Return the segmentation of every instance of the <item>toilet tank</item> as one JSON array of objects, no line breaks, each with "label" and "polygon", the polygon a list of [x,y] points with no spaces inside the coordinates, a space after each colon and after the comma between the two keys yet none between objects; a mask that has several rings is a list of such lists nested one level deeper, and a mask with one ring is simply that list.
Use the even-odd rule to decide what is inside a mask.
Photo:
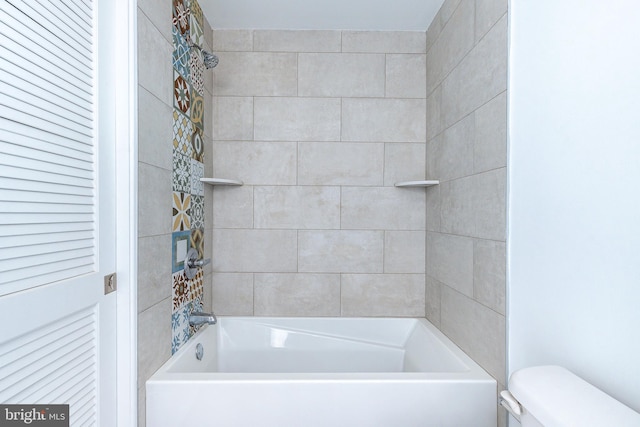
[{"label": "toilet tank", "polygon": [[[640,414],[631,409],[569,371],[559,366],[538,366],[518,370],[511,375],[508,385],[510,394],[517,402],[509,405],[514,409],[513,413],[520,418],[523,427],[535,426],[558,427],[640,427]],[[519,404],[520,408],[515,408],[513,404]]]}]

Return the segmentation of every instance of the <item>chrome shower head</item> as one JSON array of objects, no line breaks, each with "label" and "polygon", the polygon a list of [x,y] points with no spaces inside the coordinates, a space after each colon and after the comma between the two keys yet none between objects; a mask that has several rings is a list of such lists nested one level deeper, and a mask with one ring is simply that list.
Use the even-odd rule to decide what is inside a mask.
[{"label": "chrome shower head", "polygon": [[219,59],[216,55],[209,52],[203,49],[199,46],[194,44],[190,44],[190,47],[198,49],[202,54],[203,56],[203,61],[206,68],[209,69],[215,68],[218,65]]},{"label": "chrome shower head", "polygon": [[210,53],[206,51],[202,50],[202,52],[204,60],[204,64],[207,69],[211,69],[216,67],[218,65],[219,59],[217,55]]}]

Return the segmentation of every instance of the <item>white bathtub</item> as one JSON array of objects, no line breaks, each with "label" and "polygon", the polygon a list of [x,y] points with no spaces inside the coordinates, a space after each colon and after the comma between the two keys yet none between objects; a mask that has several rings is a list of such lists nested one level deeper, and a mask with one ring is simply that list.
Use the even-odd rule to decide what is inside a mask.
[{"label": "white bathtub", "polygon": [[[423,319],[369,318],[256,318],[220,317],[217,325],[204,327],[146,382],[146,418],[148,427],[177,426],[247,427],[495,427],[497,410],[496,381],[491,377],[432,325]],[[200,361],[195,357],[198,342],[204,347],[204,357]]]}]

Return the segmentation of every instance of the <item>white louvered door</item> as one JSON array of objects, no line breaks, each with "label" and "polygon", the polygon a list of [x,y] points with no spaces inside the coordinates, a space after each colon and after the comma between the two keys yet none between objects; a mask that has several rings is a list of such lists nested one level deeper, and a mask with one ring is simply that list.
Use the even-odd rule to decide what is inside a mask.
[{"label": "white louvered door", "polygon": [[115,17],[112,2],[85,0],[0,0],[0,403],[49,404],[70,404],[71,426],[115,426],[116,412],[116,293],[104,295],[104,276],[116,272],[115,177],[115,110],[112,50],[108,41]]}]

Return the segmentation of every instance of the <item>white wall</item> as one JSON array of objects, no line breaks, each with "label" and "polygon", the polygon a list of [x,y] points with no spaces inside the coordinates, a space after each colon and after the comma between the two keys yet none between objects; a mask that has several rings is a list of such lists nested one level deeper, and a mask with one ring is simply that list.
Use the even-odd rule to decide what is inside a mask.
[{"label": "white wall", "polygon": [[640,3],[622,0],[601,1],[557,0],[522,1],[511,0],[509,109],[510,113],[508,279],[509,372],[528,366],[544,364],[563,365],[636,410],[640,411],[640,238],[640,26]]},{"label": "white wall", "polygon": [[442,4],[444,0],[388,0],[384,1],[354,0],[266,0],[202,0],[200,3],[204,12],[214,29],[317,29],[386,30],[413,30],[426,31],[433,18]]}]

